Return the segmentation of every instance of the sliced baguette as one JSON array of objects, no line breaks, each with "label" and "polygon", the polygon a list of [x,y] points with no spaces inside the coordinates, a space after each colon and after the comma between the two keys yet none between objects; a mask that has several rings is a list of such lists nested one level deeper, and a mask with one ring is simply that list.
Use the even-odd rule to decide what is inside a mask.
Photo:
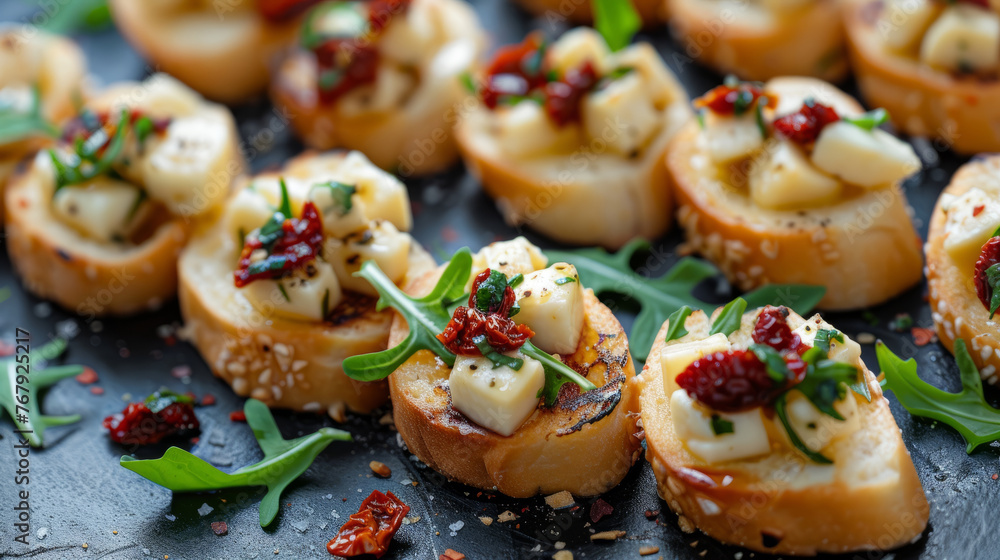
[{"label": "sliced baguette", "polygon": [[[835,461],[831,466],[813,464],[798,452],[772,443],[772,452],[765,456],[710,465],[691,454],[677,437],[671,419],[670,399],[664,392],[660,355],[666,345],[708,338],[711,324],[708,316],[698,310],[686,320],[687,336],[665,344],[668,323],[663,324],[640,378],[642,419],[647,449],[646,456],[653,468],[659,495],[680,518],[681,529],[691,533],[695,528],[722,542],[774,554],[808,555],[866,550],[887,551],[917,539],[925,528],[930,510],[920,482],[878,382],[859,358],[858,363],[872,394],[871,402],[849,390],[848,397],[857,401],[861,429],[832,443],[825,452]],[[729,337],[736,345],[748,343],[758,310],[744,314],[741,330]],[[806,321],[792,311],[787,323],[794,329]]]},{"label": "sliced baguette", "polygon": [[[580,496],[598,495],[617,485],[638,458],[640,443],[636,436],[637,396],[633,366],[624,330],[609,310],[588,289],[585,293],[585,325],[580,344],[574,355],[562,356],[563,361],[587,376],[598,388],[581,396],[574,386],[566,385],[552,409],[540,406],[512,436],[505,437],[475,424],[452,406],[448,383],[450,369],[429,351],[421,350],[389,377],[389,388],[393,403],[395,424],[408,448],[422,461],[444,475],[461,483],[519,498],[565,491]],[[440,269],[418,279],[406,288],[413,295],[428,293],[441,273]],[[405,321],[397,315],[388,344],[397,345],[408,333]]]},{"label": "sliced baguette", "polygon": [[963,154],[1000,151],[1000,129],[995,124],[1000,118],[1000,80],[957,76],[924,65],[917,58],[896,53],[886,46],[879,24],[879,14],[886,4],[880,1],[852,0],[843,4],[851,63],[862,95],[869,105],[883,107],[888,110],[896,124],[908,134],[938,138],[942,149],[949,147]]},{"label": "sliced baguette", "polygon": [[[593,17],[592,0],[516,0],[520,6],[539,17],[544,18],[547,24],[559,23],[567,20],[576,24],[593,24]],[[662,0],[630,0],[642,19],[644,27],[651,28],[666,19]]]},{"label": "sliced baguette", "polygon": [[[861,191],[832,205],[808,210],[784,211],[764,209],[752,204],[743,185],[733,185],[708,159],[699,143],[699,125],[692,121],[676,137],[667,158],[667,167],[678,209],[678,222],[686,233],[687,247],[713,261],[740,290],[748,290],[770,283],[800,283],[826,286],[827,291],[819,307],[831,310],[859,309],[883,302],[917,283],[922,275],[921,242],[910,220],[907,202],[899,187]],[[842,113],[861,113],[861,108],[853,99],[829,85],[810,78],[778,78],[768,83],[766,89],[777,93],[781,100],[778,110],[801,106],[801,100],[808,96],[833,105]]]},{"label": "sliced baguette", "polygon": [[758,3],[732,0],[666,0],[666,10],[670,15],[671,31],[682,47],[682,52],[721,73],[730,73],[747,80],[765,81],[777,76],[788,75],[811,76],[834,82],[844,79],[848,70],[843,31],[840,21],[839,3],[835,0],[815,0],[781,11],[770,9]]},{"label": "sliced baguette", "polygon": [[947,216],[943,207],[948,199],[960,196],[973,187],[982,187],[995,194],[1000,187],[1000,157],[993,156],[968,162],[957,171],[939,199],[931,216],[928,239],[925,245],[930,304],[934,321],[939,339],[948,350],[954,352],[954,340],[961,339],[965,341],[971,356],[979,369],[982,377],[988,384],[996,384],[1000,369],[1000,329],[995,319],[991,320],[988,311],[979,300],[973,282],[973,270],[972,266],[960,268],[945,250]]}]

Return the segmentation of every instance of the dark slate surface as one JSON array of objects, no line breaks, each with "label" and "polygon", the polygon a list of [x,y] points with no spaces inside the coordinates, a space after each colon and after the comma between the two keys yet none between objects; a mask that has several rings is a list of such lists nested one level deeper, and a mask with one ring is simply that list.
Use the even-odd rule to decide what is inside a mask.
[{"label": "dark slate surface", "polygon": [[[74,334],[67,360],[91,366],[100,373],[100,396],[72,379],[61,382],[45,397],[44,410],[51,414],[81,413],[79,424],[50,430],[50,448],[31,451],[31,546],[13,543],[14,463],[12,428],[7,419],[0,423],[0,558],[164,558],[329,558],[323,546],[371,489],[392,490],[410,505],[419,522],[402,527],[387,559],[435,559],[449,547],[476,559],[550,558],[561,541],[579,559],[637,558],[640,546],[657,545],[664,559],[739,559],[740,549],[723,546],[702,535],[681,533],[675,518],[658,499],[650,466],[641,460],[617,488],[603,496],[615,513],[589,527],[590,499],[574,512],[552,512],[541,499],[515,500],[450,483],[415,460],[401,444],[396,433],[372,417],[352,417],[345,427],[355,434],[356,443],[334,443],[285,494],[283,509],[274,525],[263,531],[256,522],[259,493],[252,489],[177,496],[116,465],[120,456],[130,451],[110,442],[100,427],[101,418],[121,409],[128,394],[137,399],[161,387],[216,396],[216,405],[198,409],[203,428],[198,444],[180,442],[185,448],[222,466],[235,468],[261,459],[247,425],[228,421],[228,413],[243,406],[226,384],[214,378],[192,347],[184,343],[171,344],[161,335],[180,322],[175,303],[158,313],[132,319],[86,323],[25,293],[14,276],[4,250],[0,259],[0,285],[12,288],[12,296],[0,306],[0,336],[9,341],[16,326],[28,329],[36,341],[58,332]],[[1000,470],[997,447],[985,447],[968,457],[960,436],[945,426],[910,417],[890,395],[889,399],[932,506],[930,526],[919,542],[889,554],[864,553],[841,558],[874,559],[998,558],[1000,547],[995,511],[1000,483],[990,478]],[[439,258],[464,245],[475,247],[519,233],[505,226],[492,204],[460,167],[436,177],[409,183],[416,213],[415,236]],[[883,339],[903,357],[917,356],[924,378],[952,390],[958,389],[957,370],[950,355],[937,343],[917,348],[909,334],[893,333],[886,325],[897,313],[910,312],[919,326],[932,326],[923,285],[872,311],[877,320],[859,313],[831,315],[829,319],[852,336],[865,331]],[[105,82],[140,78],[150,71],[114,30],[79,37],[95,73]],[[922,235],[936,197],[961,161],[949,153],[940,153],[928,142],[914,143],[929,167],[905,185]],[[485,0],[474,3],[495,41],[512,42],[532,27],[554,31],[545,20],[532,20],[505,1]],[[719,77],[689,62],[663,32],[649,36],[694,96],[718,82]],[[277,130],[273,144],[258,144],[254,170],[276,165],[301,148],[286,130]],[[326,416],[277,412],[278,422],[287,438],[333,424]],[[236,109],[243,134],[251,141],[269,120],[271,108],[262,100]],[[23,21],[30,12],[29,4],[6,0],[0,8],[3,19]],[[591,531],[625,529],[628,536],[615,543],[591,543]],[[394,473],[388,482],[370,477],[368,461],[384,461]],[[656,273],[672,263],[679,237],[676,233],[654,244],[671,256]],[[520,516],[515,522],[485,526],[478,516],[496,517],[507,509]],[[220,537],[212,534],[211,521],[227,521],[230,534]],[[157,457],[167,448],[165,444],[138,451],[139,458]],[[185,383],[170,373],[176,366],[190,367],[192,374]],[[875,365],[873,346],[865,346],[865,360]],[[655,523],[644,516],[646,510],[661,510]],[[205,503],[214,510],[203,517],[196,511]],[[529,233],[531,239],[545,248],[553,245]],[[744,551],[741,558],[767,558]],[[707,294],[725,287],[705,286]]]}]

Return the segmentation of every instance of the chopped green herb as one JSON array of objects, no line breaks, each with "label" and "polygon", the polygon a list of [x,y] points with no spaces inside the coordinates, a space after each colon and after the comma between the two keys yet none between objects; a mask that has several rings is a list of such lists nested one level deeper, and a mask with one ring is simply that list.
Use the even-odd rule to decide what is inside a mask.
[{"label": "chopped green herb", "polygon": [[74,423],[80,420],[80,415],[64,416],[49,416],[41,414],[39,394],[42,390],[63,379],[81,374],[83,370],[83,366],[57,366],[43,369],[45,362],[55,359],[65,351],[68,343],[63,339],[56,339],[28,353],[31,371],[25,375],[25,366],[16,362],[14,356],[0,360],[0,406],[7,411],[21,435],[34,447],[42,447],[44,443],[44,435],[47,428]]},{"label": "chopped green herb", "polygon": [[[123,152],[127,134],[131,128],[129,115],[129,111],[126,107],[121,113],[114,135],[109,142],[103,128],[95,131],[87,140],[76,142],[75,151],[71,156],[71,161],[62,161],[53,149],[47,150],[56,170],[56,192],[65,187],[88,181],[102,174],[110,172],[112,165],[116,163]],[[97,155],[100,149],[107,142],[107,146],[101,155]]]},{"label": "chopped green herb", "polygon": [[778,397],[774,405],[775,412],[786,432],[793,446],[811,460],[818,464],[832,464],[831,460],[822,454],[814,451],[804,444],[789,422],[787,415],[787,402],[786,404],[787,392]]},{"label": "chopped green herb", "polygon": [[350,185],[332,180],[327,182],[314,185],[310,190],[321,189],[329,189],[332,200],[332,208],[323,208],[322,211],[331,211],[342,217],[350,213],[353,208],[353,196],[358,192],[356,186]]},{"label": "chopped green herb", "polygon": [[669,316],[668,321],[668,329],[664,342],[668,342],[685,336],[688,332],[685,327],[685,322],[687,318],[692,312],[692,308],[686,305],[681,307]]},{"label": "chopped green herb", "polygon": [[990,319],[992,319],[1000,306],[1000,263],[996,263],[986,269],[985,274],[988,283],[991,289],[990,310]]},{"label": "chopped green herb", "polygon": [[463,86],[469,93],[474,94],[477,92],[477,87],[474,79],[471,73],[466,71],[467,72],[463,72],[458,76]]},{"label": "chopped green herb", "polygon": [[706,128],[705,113],[706,109],[697,109],[695,112],[695,117],[700,129],[704,130]]},{"label": "chopped green herb", "polygon": [[722,310],[711,326],[709,333],[712,335],[720,333],[724,334],[728,336],[740,329],[743,315],[747,307],[747,302],[742,298],[738,297],[724,306]]},{"label": "chopped green herb", "polygon": [[59,129],[47,121],[41,112],[41,104],[40,95],[37,87],[33,87],[31,91],[31,105],[29,110],[25,113],[10,105],[0,105],[0,145],[13,143],[23,139],[37,136],[48,137],[58,137]]},{"label": "chopped green herb", "polygon": [[518,273],[512,277],[507,281],[507,285],[513,289],[514,289],[524,281],[524,274]]},{"label": "chopped green herb", "polygon": [[828,353],[830,350],[830,343],[832,340],[843,344],[845,340],[843,334],[836,330],[826,329],[818,329],[817,333],[814,339],[813,347],[819,348],[823,351]]},{"label": "chopped green herb", "polygon": [[617,51],[626,47],[642,26],[642,19],[630,0],[592,0],[592,4],[594,16],[594,27],[603,37],[612,51]]},{"label": "chopped green herb", "polygon": [[473,342],[480,351],[482,355],[492,363],[494,368],[505,366],[509,367],[515,371],[519,371],[522,367],[524,362],[522,359],[509,357],[498,352],[491,346],[483,334],[474,338]]},{"label": "chopped green herb", "polygon": [[[291,302],[290,298],[282,282],[278,281],[277,284],[279,290],[286,302]],[[274,268],[274,266],[273,266],[269,268]],[[280,271],[280,266],[279,269]]]},{"label": "chopped green herb", "polygon": [[842,117],[844,121],[869,131],[888,121],[890,116],[884,108],[878,108],[855,117]]},{"label": "chopped green herb", "polygon": [[780,353],[772,347],[765,344],[751,344],[748,349],[753,352],[761,362],[765,364],[768,375],[776,384],[783,384],[793,377],[784,359]]},{"label": "chopped green herb", "polygon": [[859,373],[857,368],[853,365],[829,359],[826,351],[814,346],[801,357],[807,364],[807,373],[803,380],[792,389],[801,392],[821,412],[837,420],[844,421],[843,417],[833,406],[835,402],[845,398],[847,386],[855,382]]},{"label": "chopped green herb", "polygon": [[488,312],[498,309],[502,303],[508,283],[506,275],[498,270],[493,269],[486,280],[479,285],[475,296],[476,308],[483,312]]},{"label": "chopped green herb", "polygon": [[577,281],[576,278],[567,276],[555,280],[554,283],[557,285],[564,285],[569,283],[573,283]]},{"label": "chopped green herb", "polygon": [[711,424],[713,433],[717,436],[734,433],[734,426],[732,422],[722,418],[719,414],[713,414],[711,417]]},{"label": "chopped green herb", "polygon": [[[367,4],[360,2],[332,1],[321,3],[311,10],[305,20],[301,29],[300,44],[307,50],[314,50],[330,39],[340,39],[361,37],[369,30],[369,17]],[[335,24],[330,20],[336,20]]]},{"label": "chopped green herb", "polygon": [[188,396],[179,394],[168,390],[162,389],[149,395],[143,402],[149,410],[154,413],[158,413],[172,404],[177,403],[193,404],[194,400]]}]

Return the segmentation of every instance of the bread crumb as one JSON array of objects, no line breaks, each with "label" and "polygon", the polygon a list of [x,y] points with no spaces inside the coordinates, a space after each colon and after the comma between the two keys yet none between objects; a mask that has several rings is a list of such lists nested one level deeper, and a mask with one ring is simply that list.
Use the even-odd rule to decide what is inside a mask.
[{"label": "bread crumb", "polygon": [[481,516],[483,517],[479,517],[479,519],[485,526],[489,526],[493,523],[494,519],[492,517],[486,516]]},{"label": "bread crumb", "polygon": [[559,509],[573,505],[575,501],[571,493],[567,491],[562,491],[545,497],[546,504],[553,509]]},{"label": "bread crumb", "polygon": [[554,543],[554,548],[557,550],[561,550],[565,549],[566,545],[566,543],[562,541],[558,541]]},{"label": "bread crumb", "polygon": [[439,560],[463,560],[467,557],[462,553],[461,553],[449,548],[443,554],[439,556]]},{"label": "bread crumb", "polygon": [[659,552],[659,546],[644,546],[639,548],[639,552],[640,556],[645,556],[655,554]]},{"label": "bread crumb", "polygon": [[572,552],[566,550],[562,550],[555,553],[552,557],[553,560],[573,560],[573,556]]},{"label": "bread crumb", "polygon": [[512,521],[518,517],[515,514],[509,510],[506,510],[499,515],[497,519],[501,523]]},{"label": "bread crumb", "polygon": [[857,335],[856,340],[859,344],[872,344],[876,342],[876,337],[872,333],[862,332]]},{"label": "bread crumb", "polygon": [[681,515],[678,519],[678,525],[681,530],[686,533],[694,533],[695,528],[692,522],[685,516]]},{"label": "bread crumb", "polygon": [[388,466],[381,462],[377,461],[371,461],[369,465],[370,468],[375,475],[384,478],[389,478],[391,475],[391,470]]},{"label": "bread crumb", "polygon": [[378,422],[381,425],[394,425],[394,419],[392,413],[388,412],[381,417]]},{"label": "bread crumb", "polygon": [[604,540],[616,540],[626,535],[626,531],[620,530],[613,530],[609,531],[605,531],[594,534],[590,536],[591,541]]}]

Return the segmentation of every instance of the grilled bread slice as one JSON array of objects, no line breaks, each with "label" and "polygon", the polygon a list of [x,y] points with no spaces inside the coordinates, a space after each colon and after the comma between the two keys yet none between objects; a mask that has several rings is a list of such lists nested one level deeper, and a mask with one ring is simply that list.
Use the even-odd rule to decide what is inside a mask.
[{"label": "grilled bread slice", "polygon": [[[910,220],[907,201],[897,184],[879,189],[859,189],[828,205],[799,210],[764,209],[751,201],[745,182],[754,162],[733,169],[717,166],[706,157],[698,123],[691,122],[678,134],[667,157],[668,174],[674,188],[678,221],[686,233],[688,246],[714,262],[739,289],[749,290],[768,283],[800,283],[826,286],[827,291],[819,307],[832,310],[857,309],[883,302],[919,282],[922,273],[921,242]],[[844,115],[861,113],[861,108],[854,99],[826,83],[807,78],[778,78],[767,83],[764,89],[780,96],[779,113],[786,107],[797,109],[808,96],[830,105]]]},{"label": "grilled bread slice", "polygon": [[[691,533],[695,528],[720,541],[771,554],[809,555],[867,550],[890,550],[919,538],[926,525],[930,509],[913,465],[877,380],[858,357],[856,362],[872,395],[870,401],[848,389],[846,397],[856,403],[859,429],[833,441],[822,450],[834,463],[820,466],[772,436],[770,454],[710,464],[694,455],[677,435],[669,395],[665,394],[661,354],[668,346],[707,339],[711,323],[709,316],[698,310],[685,320],[688,335],[665,344],[668,322],[662,326],[640,378],[642,420],[647,449],[646,456],[653,468],[659,495],[680,518],[681,528]],[[759,310],[744,314],[742,328],[728,337],[735,347],[747,347]],[[791,311],[787,321],[794,330],[808,321]],[[817,316],[807,320],[821,328],[831,328]]]},{"label": "grilled bread slice", "polygon": [[846,77],[848,68],[843,29],[840,23],[839,3],[835,0],[773,0],[758,2],[745,2],[706,0],[666,0],[666,10],[670,15],[671,31],[681,44],[685,53],[721,73],[732,74],[747,80],[765,81],[778,76],[789,75],[811,76],[835,82]]},{"label": "grilled bread slice", "polygon": [[973,281],[975,264],[983,245],[1000,225],[1000,157],[993,156],[968,162],[957,171],[937,202],[930,221],[928,240],[925,246],[930,303],[939,340],[952,352],[956,338],[964,340],[984,380],[991,385],[997,383],[1000,366],[1000,331],[995,320],[991,320],[989,311],[979,300]]},{"label": "grilled bread slice", "polygon": [[[617,485],[638,457],[640,446],[636,426],[637,396],[634,368],[623,328],[609,310],[588,289],[584,296],[585,326],[576,352],[559,357],[598,387],[580,395],[577,385],[565,384],[556,403],[550,408],[540,406],[512,435],[504,437],[471,421],[452,405],[449,384],[450,370],[428,350],[419,351],[388,378],[393,405],[395,424],[407,446],[419,459],[446,476],[467,485],[500,492],[516,498],[565,491],[581,496],[599,495]],[[425,294],[435,285],[441,269],[419,278],[406,288],[411,295]],[[390,347],[399,343],[408,332],[405,320],[396,316],[389,341]]]},{"label": "grilled bread slice", "polygon": [[[561,22],[566,20],[578,24],[591,24],[593,20],[592,0],[517,0],[518,4],[535,15],[544,18],[547,23]],[[630,0],[642,19],[643,25],[649,28],[665,20],[664,6],[662,0]]]}]

